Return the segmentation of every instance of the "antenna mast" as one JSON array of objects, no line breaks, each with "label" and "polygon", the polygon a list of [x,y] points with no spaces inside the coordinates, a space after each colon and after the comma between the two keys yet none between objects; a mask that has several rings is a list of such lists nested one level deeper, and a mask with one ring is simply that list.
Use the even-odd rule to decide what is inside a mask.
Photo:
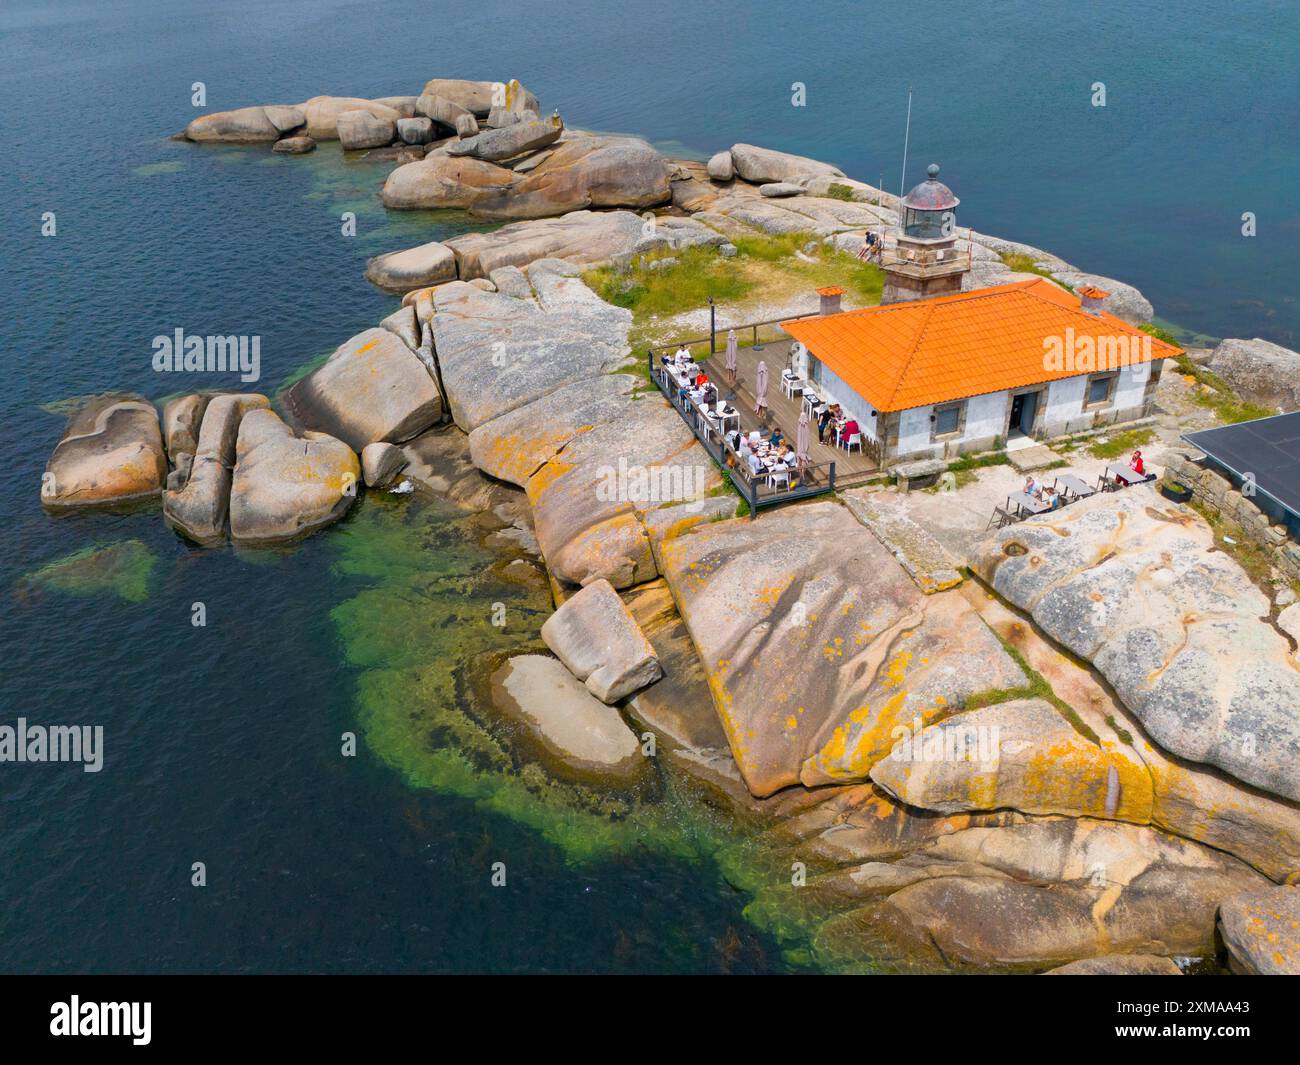
[{"label": "antenna mast", "polygon": [[912,106],[912,88],[909,84],[908,96],[907,117],[905,132],[905,140],[903,156],[902,173],[900,177],[900,188],[899,197],[901,202],[906,193],[905,181],[906,165],[910,132],[910,117]]}]

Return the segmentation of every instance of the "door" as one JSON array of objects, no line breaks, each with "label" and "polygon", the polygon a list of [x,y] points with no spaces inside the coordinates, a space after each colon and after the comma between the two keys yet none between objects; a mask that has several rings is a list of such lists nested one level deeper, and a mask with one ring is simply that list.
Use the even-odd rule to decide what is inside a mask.
[{"label": "door", "polygon": [[1020,422],[1023,415],[1023,411],[1025,396],[1022,395],[1013,397],[1011,409],[1008,422],[1008,436],[1014,435],[1020,432]]},{"label": "door", "polygon": [[1016,423],[1021,432],[1027,435],[1032,435],[1035,421],[1036,410],[1038,399],[1038,392],[1026,394],[1016,398],[1016,402],[1020,402],[1020,415]]}]

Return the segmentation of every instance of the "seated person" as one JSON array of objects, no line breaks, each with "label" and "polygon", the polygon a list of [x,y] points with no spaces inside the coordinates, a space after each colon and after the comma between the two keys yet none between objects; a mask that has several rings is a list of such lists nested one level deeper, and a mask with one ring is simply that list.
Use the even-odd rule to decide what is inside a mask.
[{"label": "seated person", "polygon": [[696,379],[697,386],[701,386],[709,383],[710,380],[705,372],[701,371],[698,375]]},{"label": "seated person", "polygon": [[748,464],[753,455],[747,439],[742,437],[737,452],[739,459],[744,463]]},{"label": "seated person", "polygon": [[755,454],[751,453],[748,459],[752,476],[757,476],[762,472],[763,468],[761,461]]},{"label": "seated person", "polygon": [[1129,467],[1136,473],[1141,476],[1145,476],[1145,472],[1144,461],[1140,450],[1135,450],[1130,458]]},{"label": "seated person", "polygon": [[771,445],[774,447],[782,447],[784,439],[782,432],[778,425],[773,431],[770,440]]},{"label": "seated person", "polygon": [[840,431],[840,439],[842,444],[847,443],[852,437],[860,432],[859,424],[850,416],[842,425]]},{"label": "seated person", "polygon": [[1027,476],[1023,488],[1023,493],[1032,498],[1036,498],[1040,497],[1042,491],[1042,487],[1032,475]]},{"label": "seated person", "polygon": [[742,438],[739,429],[732,429],[727,431],[725,435],[727,441],[733,450],[738,450],[741,444]]}]

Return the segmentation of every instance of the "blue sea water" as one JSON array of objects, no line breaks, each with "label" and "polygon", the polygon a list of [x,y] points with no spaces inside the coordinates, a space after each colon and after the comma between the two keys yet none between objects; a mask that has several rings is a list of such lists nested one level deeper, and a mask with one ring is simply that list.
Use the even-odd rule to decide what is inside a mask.
[{"label": "blue sea water", "polygon": [[[830,159],[858,178],[898,188],[908,87],[914,90],[907,184],[935,160],[962,200],[959,223],[1049,249],[1083,268],[1137,284],[1164,319],[1203,336],[1262,336],[1296,347],[1300,266],[1297,138],[1300,20],[1295,3],[1002,2],[909,8],[865,3],[571,3],[171,2],[8,2],[0,10],[0,123],[4,282],[0,304],[0,513],[0,721],[104,722],[107,768],[94,776],[63,766],[0,766],[0,971],[784,970],[782,952],[740,915],[744,900],[708,865],[635,851],[577,867],[530,829],[467,799],[414,788],[366,749],[352,762],[338,758],[338,735],[356,725],[356,669],[346,661],[331,611],[357,589],[327,532],[266,563],[186,546],[153,513],[50,519],[39,506],[39,476],[63,424],[41,406],[110,387],[159,398],[181,388],[151,371],[151,338],[172,332],[260,334],[264,391],[396,306],[361,277],[367,256],[469,228],[462,215],[386,215],[373,198],[387,167],[345,162],[333,146],[299,159],[273,156],[264,148],[198,147],[165,139],[190,121],[192,83],[206,83],[208,110],[331,95],[414,94],[428,77],[520,78],[571,125],[639,133],[670,149],[699,156],[742,140]],[[19,593],[25,574],[87,545],[136,538],[158,557],[148,601]],[[520,875],[511,891],[487,889],[488,862],[503,853]],[[192,861],[208,863],[209,887],[189,887]],[[207,603],[208,627],[189,625],[193,601]],[[345,211],[358,216],[358,236],[340,234]],[[44,213],[55,212],[57,237],[40,236]],[[1257,236],[1241,235],[1243,212],[1256,215]],[[1106,107],[1092,107],[1094,82],[1106,84]],[[794,83],[806,86],[806,107],[791,106]]]}]

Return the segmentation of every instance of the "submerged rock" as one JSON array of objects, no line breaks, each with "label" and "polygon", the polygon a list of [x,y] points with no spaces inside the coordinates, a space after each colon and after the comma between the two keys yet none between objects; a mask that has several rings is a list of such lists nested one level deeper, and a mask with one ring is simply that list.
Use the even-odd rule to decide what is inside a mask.
[{"label": "submerged rock", "polygon": [[541,634],[544,641],[576,678],[584,682],[588,690],[604,703],[612,704],[659,679],[663,672],[652,646],[619,596],[606,580],[596,580],[564,602],[542,626]]},{"label": "submerged rock", "polygon": [[188,538],[204,545],[212,545],[225,539],[229,505],[231,474],[236,458],[236,446],[240,424],[247,412],[270,407],[267,397],[259,394],[227,394],[211,396],[204,412],[197,447],[190,475],[183,487],[169,490],[164,495],[164,516],[168,524]]},{"label": "submerged rock", "polygon": [[266,543],[293,539],[339,519],[357,497],[360,470],[355,453],[347,445],[328,434],[309,432],[298,438],[269,408],[249,411],[240,422],[229,512],[232,541],[246,543]]},{"label": "submerged rock", "polygon": [[636,738],[616,710],[597,700],[558,660],[540,655],[520,655],[510,658],[492,677],[493,694],[499,708],[524,722],[550,755],[572,774],[581,777],[611,777],[629,782],[643,774],[646,764]]},{"label": "submerged rock", "polygon": [[138,603],[149,599],[157,559],[153,552],[141,541],[132,539],[106,545],[91,545],[42,566],[22,579],[18,586],[19,595],[24,596],[33,591],[49,590],[76,596],[111,594],[127,602]]},{"label": "submerged rock", "polygon": [[421,361],[394,332],[381,328],[370,328],[343,343],[322,366],[296,384],[284,395],[284,402],[302,424],[340,438],[356,452],[375,441],[399,443],[412,438],[438,421],[442,408],[438,387]]},{"label": "submerged rock", "polygon": [[152,404],[135,394],[112,393],[91,398],[69,421],[63,435],[48,459],[42,480],[41,503],[51,510],[134,502],[159,495],[168,469],[157,412]]}]

